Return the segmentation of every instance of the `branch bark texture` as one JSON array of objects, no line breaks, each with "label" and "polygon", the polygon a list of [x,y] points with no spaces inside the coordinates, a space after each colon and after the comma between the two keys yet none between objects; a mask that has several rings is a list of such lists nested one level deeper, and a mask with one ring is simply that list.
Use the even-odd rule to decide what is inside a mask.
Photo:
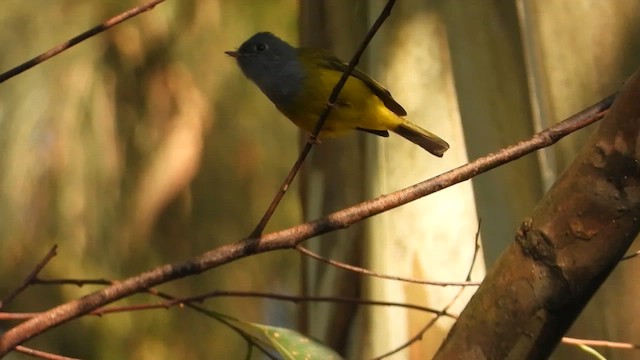
[{"label": "branch bark texture", "polygon": [[627,82],[597,131],[589,140],[573,163],[542,199],[516,232],[515,239],[496,263],[462,314],[436,355],[434,359],[546,359],[586,304],[617,264],[638,234],[640,224],[640,69]]}]

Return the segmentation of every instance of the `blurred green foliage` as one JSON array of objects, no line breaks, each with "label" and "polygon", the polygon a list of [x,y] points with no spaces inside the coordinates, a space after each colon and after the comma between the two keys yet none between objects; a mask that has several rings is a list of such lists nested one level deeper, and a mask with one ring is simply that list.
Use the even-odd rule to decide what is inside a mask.
[{"label": "blurred green foliage", "polygon": [[[0,85],[0,293],[5,294],[19,283],[53,244],[60,244],[59,253],[42,272],[42,278],[123,278],[162,263],[177,261],[246,236],[257,222],[297,154],[298,133],[244,77],[232,61],[223,54],[257,31],[270,30],[295,42],[297,3],[292,0],[261,2],[246,0],[184,0],[163,2],[153,10],[121,24]],[[94,359],[239,358],[246,350],[244,341],[228,329],[186,309],[170,309],[81,318],[33,340],[25,345],[69,356]],[[141,1],[5,0],[0,15],[0,71],[5,71],[39,53],[135,5]],[[258,257],[164,286],[163,290],[182,297],[220,289],[296,292],[297,256],[287,252]],[[204,304],[245,320],[292,327],[292,305],[247,299],[217,299]],[[4,310],[38,312],[91,291],[96,287],[44,286],[28,289]],[[294,189],[278,210],[269,228],[280,228],[300,221],[300,207]],[[139,295],[116,304],[157,302],[149,296]]]}]

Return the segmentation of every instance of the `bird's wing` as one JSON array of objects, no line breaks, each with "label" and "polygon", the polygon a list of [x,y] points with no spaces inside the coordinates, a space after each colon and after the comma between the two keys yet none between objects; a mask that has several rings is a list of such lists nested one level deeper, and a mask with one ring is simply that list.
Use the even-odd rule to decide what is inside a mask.
[{"label": "bird's wing", "polygon": [[[399,116],[403,116],[407,115],[405,109],[397,102],[393,98],[389,91],[376,81],[356,68],[352,71],[351,76],[357,78],[367,85],[375,95],[379,97],[387,108]],[[300,51],[307,52],[309,56],[315,59],[321,59],[320,62],[322,67],[344,73],[347,69],[348,65],[344,63],[332,54],[325,50],[312,49],[308,48],[302,48]]]}]

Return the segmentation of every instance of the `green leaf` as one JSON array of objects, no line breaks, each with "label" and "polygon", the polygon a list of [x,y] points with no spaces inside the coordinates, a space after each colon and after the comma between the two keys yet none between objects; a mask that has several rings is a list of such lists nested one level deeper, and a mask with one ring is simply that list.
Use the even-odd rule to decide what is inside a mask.
[{"label": "green leaf", "polygon": [[330,348],[293,330],[277,327],[263,325],[254,323],[253,325],[262,331],[264,337],[270,342],[271,346],[287,360],[326,360],[342,360],[343,358]]},{"label": "green leaf", "polygon": [[596,359],[601,360],[607,360],[605,357],[596,350],[589,346],[581,344],[577,346],[582,349],[582,350],[595,357]]},{"label": "green leaf", "polygon": [[300,333],[290,329],[247,322],[219,313],[211,311],[206,311],[209,315],[242,332],[252,340],[261,346],[277,352],[286,360],[343,360],[343,358],[329,347]]}]

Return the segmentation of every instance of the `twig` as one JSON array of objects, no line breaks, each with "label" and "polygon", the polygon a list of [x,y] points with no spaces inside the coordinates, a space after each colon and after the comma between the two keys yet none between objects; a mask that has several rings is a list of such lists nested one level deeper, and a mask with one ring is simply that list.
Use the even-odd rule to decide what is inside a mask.
[{"label": "twig", "polygon": [[89,312],[104,305],[154,286],[191,275],[197,274],[251,255],[282,249],[292,249],[309,238],[339,229],[345,228],[363,220],[459,183],[539,149],[553,144],[565,136],[604,117],[616,96],[612,95],[569,118],[536,134],[532,138],[487,155],[435,177],[412,186],[350,207],[333,213],[323,218],[262,236],[258,239],[246,239],[224,245],[183,262],[163,265],[139,274],[83,297],[57,306],[4,332],[0,337],[0,357],[19,344],[45,331]]},{"label": "twig", "polygon": [[263,231],[292,182],[299,171],[314,144],[317,142],[318,136],[332,110],[333,106],[346,82],[348,78],[358,63],[366,48],[386,19],[390,14],[396,0],[389,0],[363,40],[360,46],[352,58],[338,82],[334,87],[328,100],[327,105],[318,120],[312,134],[309,138],[299,156],[262,218],[249,237],[256,238],[262,235]]},{"label": "twig", "polygon": [[626,255],[619,261],[625,261],[634,258],[638,256],[640,256],[640,250],[628,255]]},{"label": "twig", "polygon": [[33,349],[20,345],[19,345],[14,349],[18,352],[40,358],[44,359],[55,360],[81,360],[79,359],[50,353],[38,350]]},{"label": "twig", "polygon": [[640,349],[640,345],[638,344],[600,340],[581,339],[569,337],[563,337],[561,342],[565,344],[578,345],[584,345],[596,347],[602,347],[624,349],[631,349],[638,350]]},{"label": "twig", "polygon": [[[357,298],[324,296],[299,296],[265,292],[227,291],[223,291],[219,290],[195,296],[183,298],[169,297],[163,294],[167,301],[155,304],[145,304],[122,306],[116,306],[94,310],[89,314],[99,316],[114,313],[160,309],[167,309],[173,307],[199,303],[212,298],[225,297],[262,298],[275,300],[292,302],[297,304],[303,302],[321,302],[344,303],[372,306],[390,306],[399,307],[431,313],[455,319],[458,317],[448,312],[414,304],[371,300]],[[16,317],[23,319],[40,313],[24,313]]]},{"label": "twig", "polygon": [[0,312],[0,321],[6,321],[23,320],[32,318],[41,314],[41,312],[30,312],[26,313],[22,312]]},{"label": "twig", "polygon": [[[34,284],[43,285],[73,285],[81,287],[87,285],[113,285],[117,283],[106,279],[40,279],[38,278],[34,280]],[[262,346],[252,339],[250,334],[248,334],[236,326],[218,317],[213,316],[214,319],[228,326],[242,337],[248,342],[251,343],[266,356],[271,359],[276,359]],[[40,313],[0,313],[0,320],[19,319],[28,319]],[[155,290],[151,288],[144,291],[148,294],[172,301],[179,299],[172,295]],[[178,303],[208,316],[212,316],[210,311],[185,300]],[[150,309],[149,305],[136,305],[132,306],[120,307],[121,311],[130,311]],[[109,312],[102,309],[93,310],[90,314],[100,316],[107,313],[116,312],[115,308],[108,308]],[[168,308],[168,305],[163,305],[162,307]]]},{"label": "twig", "polygon": [[357,298],[326,296],[298,296],[264,292],[251,292],[229,291],[215,291],[209,293],[185,299],[188,302],[196,302],[215,297],[250,297],[265,298],[296,303],[305,302],[321,302],[344,303],[363,305],[388,306],[402,307],[415,310],[437,314],[441,314],[456,320],[456,316],[447,312],[442,313],[442,311],[419,305],[404,303],[369,300]]},{"label": "twig", "polygon": [[57,250],[57,245],[53,245],[52,247],[31,272],[23,281],[20,285],[9,294],[5,298],[0,301],[0,309],[4,308],[5,305],[9,303],[26,288],[33,283],[39,273],[56,254]]},{"label": "twig", "polygon": [[[253,336],[229,321],[219,314],[215,314],[201,306],[197,305],[192,301],[186,301],[178,304],[179,305],[183,305],[199,313],[206,315],[222,323],[234,331],[248,342],[254,346],[268,358],[273,360],[277,360],[277,357],[273,356],[265,347],[261,345],[259,341],[253,338]],[[146,293],[171,301],[176,301],[178,298],[170,294],[159,291],[155,289],[147,289]]]},{"label": "twig", "polygon": [[[422,339],[425,333],[440,319],[459,298],[462,294],[465,288],[460,288],[456,294],[442,310],[424,326],[415,335],[399,346],[387,352],[372,359],[373,360],[380,360],[390,356],[408,347],[414,343]],[[469,282],[480,248],[480,234],[481,222],[479,218],[478,226],[474,241],[475,247],[473,256],[469,268],[468,274],[466,278]]]},{"label": "twig", "polygon": [[[374,306],[388,306],[401,307],[440,315],[455,319],[458,317],[448,312],[414,304],[369,300],[358,298],[323,296],[299,296],[265,292],[229,291],[218,290],[204,294],[190,297],[180,298],[156,292],[152,295],[158,296],[166,299],[166,301],[155,304],[144,304],[120,306],[115,306],[107,308],[100,308],[89,313],[92,315],[101,316],[106,314],[159,309],[166,309],[177,306],[187,306],[194,303],[199,303],[209,299],[224,297],[263,298],[275,300],[292,302],[297,304],[303,302],[322,302],[345,303]],[[43,313],[4,313],[0,312],[0,320],[22,320],[31,318]]]},{"label": "twig", "polygon": [[0,74],[0,84],[13,77],[55,56],[79,43],[108,29],[143,12],[153,9],[158,4],[166,0],[154,0],[147,3],[130,9],[118,15],[107,20],[101,24],[94,27],[66,41],[27,61],[20,65]]},{"label": "twig", "polygon": [[[211,311],[195,304],[194,301],[189,301],[179,302],[178,298],[172,295],[152,289],[148,289],[145,291],[149,294],[166,299],[169,302],[175,302],[175,305],[185,306],[209,317],[225,325],[235,332],[249,343],[254,346],[264,354],[268,359],[277,360],[277,357],[273,356],[258,340],[238,326],[231,322],[231,318],[219,313]],[[166,305],[162,307],[169,308]]]},{"label": "twig", "polygon": [[378,273],[373,271],[352,265],[343,263],[338,261],[326,258],[300,245],[296,245],[296,250],[307,256],[339,268],[361,274],[380,278],[400,281],[425,285],[442,286],[442,287],[451,286],[479,286],[481,282],[462,281],[464,282],[446,281],[438,281],[422,280],[397,276]]},{"label": "twig", "polygon": [[[212,316],[212,312],[185,299],[180,299],[172,295],[151,288],[144,291],[148,294],[162,298],[169,301],[163,304],[148,306],[150,305],[138,305],[115,307],[107,309],[98,309],[90,312],[89,314],[99,316],[112,313],[153,309],[162,307],[167,308],[178,305],[187,307],[195,311],[213,318],[227,326],[244,338],[247,342],[252,344],[266,356],[271,359],[276,360],[276,357],[272,356],[265,348],[252,338],[252,336],[240,328],[223,319],[218,316]],[[115,285],[117,282],[105,279],[36,279],[34,283],[41,285],[74,285],[80,287],[87,285]],[[8,320],[29,319],[41,313],[0,313],[0,320]]]},{"label": "twig", "polygon": [[105,279],[47,279],[35,278],[32,283],[35,285],[73,285],[81,287],[87,285],[112,285],[116,283]]},{"label": "twig", "polygon": [[477,260],[477,257],[480,251],[481,246],[480,239],[481,224],[482,222],[480,218],[478,220],[478,225],[474,240],[474,250],[472,258],[468,272],[466,277],[466,281],[469,282],[471,279],[472,272],[475,264]]}]

